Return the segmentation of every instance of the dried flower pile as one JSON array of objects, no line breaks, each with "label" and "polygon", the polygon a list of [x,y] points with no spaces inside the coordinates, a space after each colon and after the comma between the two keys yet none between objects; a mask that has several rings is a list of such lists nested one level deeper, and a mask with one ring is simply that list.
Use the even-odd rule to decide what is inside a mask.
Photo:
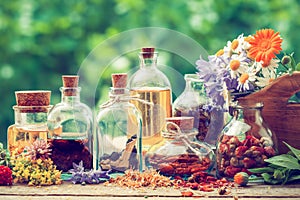
[{"label": "dried flower pile", "polygon": [[49,157],[50,151],[46,142],[42,140],[36,140],[30,147],[26,148],[25,152],[21,154],[13,156],[11,160],[12,170],[12,174],[14,178],[14,183],[26,183],[31,186],[43,186],[47,185],[60,184],[62,183],[61,176],[61,171],[57,170],[53,162]]},{"label": "dried flower pile", "polygon": [[20,156],[15,159],[14,159],[12,163],[14,167],[12,168],[13,172],[14,182],[17,183],[26,183],[30,186],[41,186],[57,184],[61,184],[62,182],[60,177],[62,173],[58,170],[57,170],[55,165],[53,165],[53,161],[50,159],[42,159],[32,160],[29,158],[25,156]]},{"label": "dried flower pile", "polygon": [[142,173],[141,173],[137,171],[127,170],[123,176],[119,176],[115,178],[111,178],[108,182],[105,183],[105,185],[111,184],[115,184],[120,186],[124,186],[129,188],[133,188],[150,187],[154,189],[158,187],[169,187],[174,186],[174,181],[169,178],[165,176],[160,175],[159,173],[153,170],[146,171]]}]

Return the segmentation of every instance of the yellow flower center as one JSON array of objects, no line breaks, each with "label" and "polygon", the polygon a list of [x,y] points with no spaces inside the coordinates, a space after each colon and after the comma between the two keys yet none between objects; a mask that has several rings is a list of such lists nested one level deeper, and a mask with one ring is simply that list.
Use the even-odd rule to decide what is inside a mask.
[{"label": "yellow flower center", "polygon": [[230,62],[230,66],[231,70],[236,71],[240,66],[240,61],[238,60],[233,60]]},{"label": "yellow flower center", "polygon": [[224,50],[222,49],[220,49],[216,54],[217,58],[218,57],[224,54]]},{"label": "yellow flower center", "polygon": [[249,74],[245,73],[243,74],[242,74],[240,78],[240,81],[243,85],[249,78]]},{"label": "yellow flower center", "polygon": [[236,39],[232,41],[231,45],[231,49],[234,50],[238,47],[239,44],[238,39],[237,41]]},{"label": "yellow flower center", "polygon": [[269,84],[273,82],[275,80],[272,78],[270,78],[268,82],[269,82]]}]

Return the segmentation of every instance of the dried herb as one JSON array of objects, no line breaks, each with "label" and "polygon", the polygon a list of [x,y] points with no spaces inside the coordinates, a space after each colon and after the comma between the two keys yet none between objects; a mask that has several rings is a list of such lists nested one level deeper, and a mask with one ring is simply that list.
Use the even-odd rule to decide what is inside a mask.
[{"label": "dried herb", "polygon": [[73,163],[73,169],[69,170],[70,174],[71,172],[72,174],[71,180],[73,184],[75,184],[79,183],[83,185],[88,184],[97,184],[101,182],[103,182],[109,179],[111,177],[108,175],[109,171],[93,170],[91,170],[85,171],[83,163],[83,161],[79,161],[81,162],[77,165],[76,163]]},{"label": "dried herb", "polygon": [[249,171],[256,174],[260,174],[265,182],[269,184],[284,184],[299,180],[300,180],[300,150],[295,148],[284,142],[284,143],[290,150],[291,151],[286,154],[284,154],[272,157],[264,160],[266,162],[270,164],[266,167],[260,168],[249,169]]}]

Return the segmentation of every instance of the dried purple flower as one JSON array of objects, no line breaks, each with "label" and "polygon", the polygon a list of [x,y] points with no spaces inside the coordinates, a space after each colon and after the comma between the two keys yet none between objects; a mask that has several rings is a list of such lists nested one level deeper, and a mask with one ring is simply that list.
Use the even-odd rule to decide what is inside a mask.
[{"label": "dried purple flower", "polygon": [[79,161],[81,162],[77,165],[76,163],[73,163],[73,169],[69,170],[70,174],[71,172],[72,174],[71,180],[73,184],[75,184],[79,183],[83,185],[88,184],[97,184],[101,182],[103,182],[111,178],[110,177],[109,175],[108,175],[110,171],[93,170],[85,171],[83,165],[83,161]]},{"label": "dried purple flower", "polygon": [[26,146],[24,150],[25,154],[25,156],[31,158],[29,159],[35,160],[39,159],[39,158],[44,160],[45,159],[49,158],[49,157],[51,153],[50,145],[44,140],[42,139],[38,139],[31,144],[33,145],[27,146]]}]

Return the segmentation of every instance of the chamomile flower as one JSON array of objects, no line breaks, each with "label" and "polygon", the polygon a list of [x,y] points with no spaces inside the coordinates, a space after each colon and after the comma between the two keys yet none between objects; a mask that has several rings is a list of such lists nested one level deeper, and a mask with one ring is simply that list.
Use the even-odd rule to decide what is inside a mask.
[{"label": "chamomile flower", "polygon": [[238,77],[246,71],[248,67],[247,57],[243,56],[246,54],[242,54],[238,55],[234,55],[232,56],[230,61],[226,68],[228,68],[230,72],[231,78],[233,78],[233,79]]},{"label": "chamomile flower", "polygon": [[263,75],[265,76],[269,74],[271,72],[276,72],[274,71],[278,68],[280,60],[278,59],[271,59],[269,63],[263,63],[261,60],[260,62],[256,62],[256,69],[258,73],[261,69]]},{"label": "chamomile flower", "polygon": [[254,86],[253,85],[253,84],[256,79],[255,73],[253,69],[250,69],[245,72],[241,74],[241,75],[238,79],[238,84],[237,88],[238,90],[244,92],[242,91],[247,91],[252,90]]},{"label": "chamomile flower", "polygon": [[256,85],[260,87],[264,87],[268,85],[275,80],[276,76],[275,72],[273,71],[271,71],[269,72],[265,74],[264,73],[264,77],[259,77],[255,78],[258,80],[255,83]]},{"label": "chamomile flower", "polygon": [[240,54],[244,52],[245,52],[244,45],[244,39],[243,34],[242,34],[237,37],[237,38],[232,41],[228,41],[226,46],[224,48],[224,55],[226,55],[230,57],[232,56],[230,55],[236,54]]}]

